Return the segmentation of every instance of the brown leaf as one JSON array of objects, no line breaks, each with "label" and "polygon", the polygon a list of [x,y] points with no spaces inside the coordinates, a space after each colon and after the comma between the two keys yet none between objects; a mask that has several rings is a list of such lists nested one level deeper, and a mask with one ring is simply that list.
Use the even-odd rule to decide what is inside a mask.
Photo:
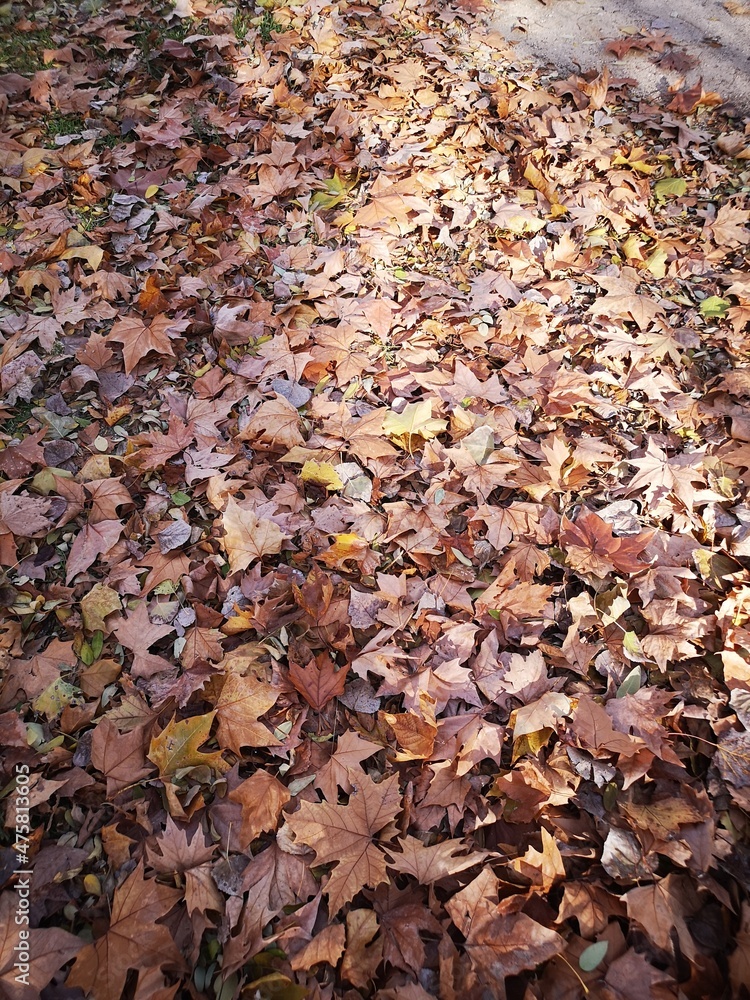
[{"label": "brown leaf", "polygon": [[173,718],[159,734],[151,739],[148,757],[157,767],[161,777],[172,777],[180,770],[203,766],[215,769],[219,774],[229,769],[229,764],[223,759],[221,751],[205,752],[197,749],[208,740],[210,731],[216,711],[178,721]]},{"label": "brown leaf", "polygon": [[341,736],[334,752],[327,762],[316,772],[315,787],[321,790],[327,801],[333,803],[337,802],[339,786],[347,795],[351,793],[356,782],[363,772],[359,766],[361,762],[382,749],[380,745],[364,739],[357,733],[348,729]]},{"label": "brown leaf", "polygon": [[78,574],[88,569],[99,555],[107,553],[117,542],[123,530],[123,524],[118,520],[105,520],[93,524],[89,523],[85,525],[74,540],[67,558],[66,567],[66,583],[70,583]]},{"label": "brown leaf", "polygon": [[333,698],[342,695],[346,682],[348,671],[344,668],[338,668],[326,652],[320,654],[303,667],[291,660],[289,666],[289,679],[296,689],[316,711],[321,711]]},{"label": "brown leaf", "polygon": [[[17,892],[10,890],[0,894],[0,993],[11,1000],[37,1000],[52,979],[62,968],[83,946],[81,939],[62,929],[53,927],[29,929],[17,920],[19,898]],[[25,961],[20,946],[28,945],[29,961]],[[24,932],[23,939],[20,932]]]},{"label": "brown leaf", "polygon": [[231,572],[245,569],[257,560],[261,560],[266,555],[280,553],[284,540],[284,535],[275,523],[265,518],[258,518],[252,511],[241,508],[234,499],[230,496],[222,519],[224,530],[224,546],[229,558]]},{"label": "brown leaf", "polygon": [[176,328],[168,323],[159,323],[155,318],[150,326],[146,326],[140,318],[136,316],[118,318],[109,335],[108,340],[121,343],[126,375],[130,373],[147,354],[154,352],[162,355],[175,356],[168,334]]},{"label": "brown leaf", "polygon": [[111,798],[127,787],[136,785],[152,771],[146,760],[146,748],[147,736],[145,727],[137,727],[125,733],[119,732],[115,724],[106,718],[102,718],[94,731],[91,748],[91,762],[107,779],[107,795]]},{"label": "brown leaf", "polygon": [[228,799],[242,805],[242,827],[239,835],[242,844],[249,849],[249,845],[263,832],[275,830],[284,805],[291,800],[290,792],[278,779],[266,771],[258,770],[229,793]]},{"label": "brown leaf", "polygon": [[325,802],[317,804],[302,802],[298,811],[288,818],[287,825],[295,836],[296,842],[309,846],[315,851],[317,865],[336,863],[329,876],[324,890],[329,899],[329,912],[332,917],[364,886],[374,887],[388,880],[385,859],[373,840],[381,830],[394,820],[401,807],[397,774],[376,784],[369,776],[363,775],[357,784],[346,806]]},{"label": "brown leaf", "polygon": [[466,937],[465,949],[479,975],[502,983],[506,977],[516,975],[523,970],[532,969],[564,950],[565,942],[561,936],[538,923],[524,913],[518,912],[524,901],[523,897],[511,897],[498,903],[497,894],[497,880],[489,869],[449,900],[446,907],[453,921]]},{"label": "brown leaf", "polygon": [[465,853],[467,846],[457,839],[446,840],[429,846],[411,835],[398,842],[401,848],[401,853],[391,852],[389,866],[399,872],[413,876],[420,885],[428,885],[454,874],[482,863],[488,855],[486,851]]},{"label": "brown leaf", "polygon": [[291,958],[291,967],[296,971],[312,969],[317,964],[326,963],[335,969],[345,949],[346,930],[343,924],[335,924],[324,928],[298,952]]},{"label": "brown leaf", "polygon": [[280,742],[258,718],[264,714],[277,702],[280,691],[252,676],[244,677],[231,672],[225,681],[216,705],[216,712],[218,721],[217,740],[221,746],[229,749],[241,756],[243,746],[258,747],[279,746]]},{"label": "brown leaf", "polygon": [[140,971],[168,966],[180,971],[185,964],[166,926],[155,922],[167,914],[180,898],[179,892],[154,880],[144,880],[142,860],[133,873],[115,890],[108,932],[80,951],[66,981],[68,987],[78,987],[100,1000],[120,1000],[129,968]]}]

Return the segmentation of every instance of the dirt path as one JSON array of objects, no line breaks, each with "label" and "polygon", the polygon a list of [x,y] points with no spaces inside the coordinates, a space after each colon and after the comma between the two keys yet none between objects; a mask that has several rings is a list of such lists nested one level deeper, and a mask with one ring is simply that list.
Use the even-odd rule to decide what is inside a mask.
[{"label": "dirt path", "polygon": [[[548,5],[538,0],[500,0],[494,24],[502,34],[516,45],[518,54],[565,71],[598,68],[606,63],[615,77],[632,77],[637,83],[637,91],[646,97],[667,96],[668,88],[684,77],[689,84],[702,78],[705,91],[715,91],[742,110],[750,109],[750,4],[736,3],[748,13],[731,14],[719,0],[677,0],[669,6],[655,0],[552,0]],[[696,64],[690,68],[682,68],[682,57],[661,59],[662,54],[652,48],[639,51],[636,47],[621,55],[604,51],[607,41],[638,37],[641,28],[656,36],[665,33],[675,41],[665,46],[668,57],[685,52]]]}]

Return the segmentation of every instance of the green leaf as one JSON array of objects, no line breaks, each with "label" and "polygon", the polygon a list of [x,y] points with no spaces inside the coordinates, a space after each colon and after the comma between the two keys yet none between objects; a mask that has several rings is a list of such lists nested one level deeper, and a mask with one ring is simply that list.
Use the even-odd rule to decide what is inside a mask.
[{"label": "green leaf", "polygon": [[687,183],[685,179],[680,177],[672,177],[660,180],[655,184],[654,189],[655,194],[659,199],[663,199],[668,196],[681,196],[685,194],[687,189]]},{"label": "green leaf", "polygon": [[699,308],[702,316],[712,318],[712,317],[723,318],[730,306],[730,302],[717,296],[710,296],[701,302]]},{"label": "green leaf", "polygon": [[187,494],[181,491],[177,491],[171,495],[172,503],[178,506],[182,506],[190,502],[192,498]]},{"label": "green leaf", "polygon": [[635,694],[639,689],[641,685],[640,679],[641,673],[640,667],[636,666],[627,675],[619,687],[616,693],[616,698],[620,698],[631,694]]},{"label": "green leaf", "polygon": [[632,631],[626,631],[623,636],[623,651],[625,656],[630,660],[637,663],[647,662],[648,658],[645,654],[636,633]]},{"label": "green leaf", "polygon": [[95,659],[99,658],[103,649],[104,637],[102,631],[96,631],[89,642]]},{"label": "green leaf", "polygon": [[605,940],[593,944],[584,949],[579,958],[579,965],[582,970],[586,972],[591,972],[600,964],[607,954],[609,942]]}]

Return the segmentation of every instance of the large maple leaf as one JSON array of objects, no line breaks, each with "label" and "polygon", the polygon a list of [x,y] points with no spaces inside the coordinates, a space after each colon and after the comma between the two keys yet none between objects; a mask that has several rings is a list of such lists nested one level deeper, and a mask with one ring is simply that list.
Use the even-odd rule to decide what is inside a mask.
[{"label": "large maple leaf", "polygon": [[144,880],[142,860],[126,881],[115,890],[109,929],[106,934],[84,948],[78,955],[66,982],[67,987],[79,987],[99,1000],[120,1000],[129,968],[141,971],[170,965],[182,970],[184,963],[168,929],[156,921],[167,914],[180,897],[180,892],[154,880]]},{"label": "large maple leaf", "polygon": [[614,537],[611,525],[587,508],[581,508],[574,523],[564,516],[561,525],[560,544],[565,552],[569,564],[578,572],[604,577],[615,569],[625,573],[637,573],[647,568],[647,563],[640,561],[638,557],[653,536],[654,532],[642,532],[632,537]]},{"label": "large maple leaf", "polygon": [[286,820],[297,841],[310,847],[316,852],[318,865],[336,863],[324,890],[329,900],[329,914],[332,918],[364,885],[373,888],[388,880],[385,857],[373,840],[381,830],[394,820],[400,808],[400,797],[397,774],[377,784],[367,775],[363,775],[351,795],[347,805],[302,802],[299,811]]},{"label": "large maple leaf", "polygon": [[[494,981],[501,988],[504,978],[535,967],[563,950],[566,944],[561,936],[520,911],[524,901],[524,896],[512,896],[498,903],[498,878],[487,867],[477,878],[446,903],[446,908],[454,923],[466,937],[465,949],[475,969],[484,980]],[[505,996],[503,989],[498,995]]]},{"label": "large maple leaf", "polygon": [[266,555],[279,553],[285,538],[278,526],[268,519],[256,516],[254,512],[241,508],[231,496],[223,515],[223,524],[225,532],[224,545],[229,557],[231,572],[246,569],[250,564]]},{"label": "large maple leaf", "polygon": [[174,352],[169,338],[179,333],[184,327],[184,321],[174,321],[165,316],[156,317],[147,327],[137,315],[119,318],[109,333],[109,339],[122,344],[125,371],[128,375],[146,355],[153,351],[163,355],[173,356]]},{"label": "large maple leaf", "polygon": [[225,681],[216,705],[216,710],[219,723],[217,737],[219,744],[230,749],[239,756],[243,746],[258,747],[279,746],[280,742],[258,718],[264,714],[276,703],[280,693],[277,689],[252,675],[247,676],[231,673]]}]

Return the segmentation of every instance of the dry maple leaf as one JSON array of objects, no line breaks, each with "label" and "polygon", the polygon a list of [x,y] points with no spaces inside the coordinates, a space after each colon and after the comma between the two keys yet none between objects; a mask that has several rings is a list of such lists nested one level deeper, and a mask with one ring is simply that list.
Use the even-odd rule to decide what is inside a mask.
[{"label": "dry maple leaf", "polygon": [[112,797],[126,787],[138,784],[149,773],[150,769],[146,762],[146,727],[137,727],[126,733],[121,733],[112,721],[105,717],[99,723],[94,731],[91,746],[91,762],[107,779],[107,796]]},{"label": "dry maple leaf", "polygon": [[154,351],[160,354],[173,356],[174,353],[166,329],[160,326],[146,326],[141,318],[137,316],[119,318],[110,331],[108,339],[122,344],[124,365],[126,374],[130,373],[147,354]]},{"label": "dry maple leaf", "polygon": [[372,909],[350,909],[346,915],[346,936],[347,946],[341,968],[341,974],[344,979],[363,991],[371,980],[375,978],[377,968],[382,958],[383,946],[382,940],[378,933],[380,929],[377,914]]},{"label": "dry maple leaf", "polygon": [[257,409],[248,422],[241,430],[238,439],[251,442],[253,446],[279,450],[286,450],[305,444],[300,429],[300,415],[296,408],[283,397],[265,402]]},{"label": "dry maple leaf", "polygon": [[80,573],[88,569],[98,556],[106,553],[114,546],[122,533],[123,525],[119,520],[105,520],[93,524],[89,523],[83,527],[75,539],[68,555],[66,563],[66,583],[68,584]]},{"label": "dry maple leaf", "polygon": [[690,959],[695,959],[697,952],[696,946],[687,923],[701,907],[696,890],[689,876],[671,874],[651,885],[631,889],[625,896],[629,916],[646,929],[651,940],[660,948],[668,952],[672,950],[672,929],[674,928],[682,953]]},{"label": "dry maple leaf", "polygon": [[346,931],[344,924],[334,924],[324,928],[298,952],[291,959],[291,966],[295,971],[304,970],[311,970],[315,965],[324,962],[335,968],[345,950]]},{"label": "dry maple leaf", "polygon": [[133,652],[134,658],[130,673],[135,676],[150,676],[155,673],[170,669],[171,664],[163,658],[149,652],[149,647],[165,636],[174,633],[174,626],[151,622],[148,607],[145,601],[141,601],[130,614],[116,625],[113,630],[119,642],[126,648]]},{"label": "dry maple leaf", "polygon": [[395,760],[402,761],[424,759],[432,757],[437,731],[436,714],[435,716],[436,700],[424,691],[419,691],[418,701],[419,713],[411,711],[403,713],[381,713],[381,716],[392,730],[402,750],[396,753]]},{"label": "dry maple leaf", "polygon": [[420,885],[431,884],[441,879],[482,863],[487,859],[487,851],[466,853],[467,847],[461,840],[453,839],[444,841],[428,846],[415,837],[407,836],[397,842],[402,852],[389,852],[389,866],[401,873],[413,876]]},{"label": "dry maple leaf", "polygon": [[394,442],[410,452],[421,444],[419,439],[429,440],[446,430],[447,424],[445,420],[432,417],[432,403],[428,398],[415,403],[409,403],[399,412],[388,411],[384,416],[382,425],[383,433],[390,437]]},{"label": "dry maple leaf", "polygon": [[279,746],[280,742],[258,718],[264,714],[276,703],[280,694],[279,690],[251,675],[243,676],[231,672],[224,682],[219,698],[215,705],[218,721],[217,740],[221,746],[232,750],[236,755],[241,755],[243,746],[258,747]]},{"label": "dry maple leaf", "polygon": [[615,569],[624,573],[637,573],[646,569],[648,564],[637,559],[638,554],[644,549],[653,536],[655,532],[644,532],[635,536],[614,537],[611,525],[584,507],[579,512],[574,523],[563,515],[559,541],[568,562],[576,572],[589,573],[599,577],[604,577]]},{"label": "dry maple leaf", "polygon": [[512,896],[498,903],[498,880],[490,869],[485,869],[482,874],[448,901],[446,908],[453,921],[466,937],[465,948],[476,970],[481,976],[500,983],[506,978],[527,969],[531,969],[564,950],[565,942],[561,936],[519,911],[525,902],[525,896]]},{"label": "dry maple leaf", "polygon": [[347,677],[347,670],[343,668],[338,668],[327,652],[323,652],[313,659],[304,667],[290,660],[289,667],[289,678],[296,690],[300,692],[311,707],[320,712],[333,698],[339,696],[343,693]]},{"label": "dry maple leaf", "polygon": [[347,730],[341,736],[334,752],[327,762],[316,774],[315,787],[320,789],[328,802],[335,803],[338,797],[337,788],[341,788],[347,794],[351,793],[354,784],[362,774],[362,770],[357,765],[383,748],[380,745],[364,739],[355,731]]},{"label": "dry maple leaf", "polygon": [[266,555],[280,553],[285,536],[274,522],[264,518],[258,518],[252,511],[241,508],[231,496],[222,517],[224,532],[224,546],[229,557],[231,572],[243,570]]},{"label": "dry maple leaf", "polygon": [[78,987],[98,1000],[120,1000],[128,970],[142,971],[169,966],[181,971],[185,964],[168,928],[155,922],[165,916],[181,897],[180,891],[158,883],[155,879],[144,880],[142,860],[125,882],[115,889],[108,932],[80,951],[66,981],[69,988]]},{"label": "dry maple leaf", "polygon": [[229,793],[228,799],[242,806],[242,825],[239,835],[241,843],[249,849],[249,845],[264,831],[272,831],[276,829],[282,809],[291,798],[289,791],[278,779],[266,771],[258,770]]},{"label": "dry maple leaf", "polygon": [[178,825],[171,816],[167,816],[166,823],[161,835],[146,842],[146,853],[149,866],[159,873],[185,872],[202,865],[211,860],[218,845],[206,843],[204,835],[200,828],[190,830],[183,825]]},{"label": "dry maple leaf", "polygon": [[316,863],[321,865],[335,863],[324,889],[329,901],[329,914],[331,918],[365,886],[373,888],[388,880],[385,857],[373,841],[377,834],[393,821],[401,808],[401,798],[398,786],[398,776],[394,775],[376,784],[368,775],[362,775],[358,780],[346,806],[325,802],[314,804],[303,800],[299,810],[287,818],[287,825],[298,843],[311,847],[316,852]]}]

